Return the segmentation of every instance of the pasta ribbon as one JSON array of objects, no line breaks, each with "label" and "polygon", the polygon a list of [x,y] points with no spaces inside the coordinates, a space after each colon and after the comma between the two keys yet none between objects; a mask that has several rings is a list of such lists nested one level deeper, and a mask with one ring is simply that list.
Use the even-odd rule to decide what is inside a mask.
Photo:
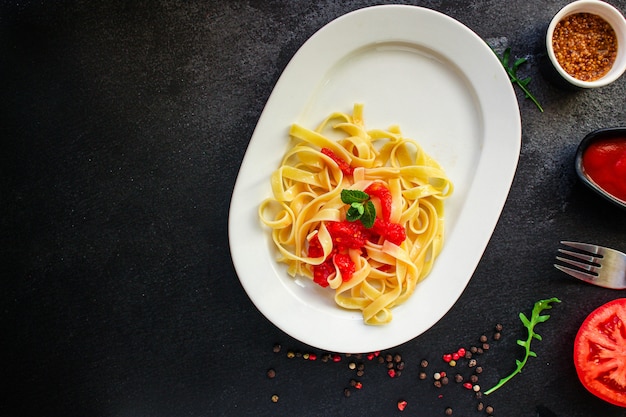
[{"label": "pasta ribbon", "polygon": [[[392,321],[392,309],[406,301],[414,292],[416,287],[430,272],[442,248],[444,239],[444,202],[453,192],[453,185],[437,161],[428,155],[417,142],[403,136],[398,126],[382,129],[367,130],[364,121],[362,104],[354,104],[352,115],[339,112],[332,113],[314,130],[295,124],[291,126],[290,133],[293,145],[285,154],[280,165],[271,177],[272,196],[261,203],[258,210],[261,222],[271,230],[272,240],[278,251],[277,260],[288,265],[288,274],[307,277],[334,291],[334,300],[340,308],[362,311],[364,324],[383,325]],[[365,190],[374,184],[387,190],[391,203],[382,210],[382,199],[370,197],[376,209],[376,220],[401,226],[406,237],[397,241],[378,232],[354,227],[354,239],[363,237],[363,245],[359,247],[341,244],[333,234],[333,225],[344,222],[350,206],[342,201],[342,190]],[[321,281],[317,271],[325,272]],[[381,219],[382,212],[386,213],[388,219]]]}]

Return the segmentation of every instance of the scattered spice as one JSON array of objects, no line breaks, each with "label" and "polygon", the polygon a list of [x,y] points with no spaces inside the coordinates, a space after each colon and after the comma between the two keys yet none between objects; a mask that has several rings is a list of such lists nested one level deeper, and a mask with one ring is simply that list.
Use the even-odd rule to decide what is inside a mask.
[{"label": "scattered spice", "polygon": [[[406,368],[406,364],[401,354],[388,352],[374,352],[359,354],[323,352],[319,356],[320,362],[327,363],[339,363],[346,359],[346,368],[353,372],[353,378],[349,379],[349,385],[342,388],[344,397],[351,397],[356,391],[364,389],[364,384],[358,379],[364,375],[367,361],[372,361],[383,367],[390,378],[399,377]],[[459,365],[466,366],[472,369],[472,374],[463,376],[463,367],[449,376],[442,368],[431,374],[433,385],[437,388],[445,391],[444,387],[448,385],[452,377],[457,384],[462,385],[467,391],[473,391],[475,398],[480,399],[482,395],[478,381],[478,374],[482,373],[483,369],[478,363],[475,355],[479,355],[488,349],[487,336],[482,334],[478,339],[480,344],[469,348],[461,347],[440,356],[444,363],[452,367]],[[316,361],[318,356],[315,352],[290,349],[286,353],[286,358],[302,358],[309,361]],[[429,378],[426,370],[430,365],[428,359],[420,359],[418,376],[421,381]],[[407,401],[402,399],[397,401],[397,408],[402,412],[407,405]],[[267,370],[267,377],[271,379],[276,377],[276,371],[273,367]],[[277,342],[272,349],[275,354],[282,351],[281,345]],[[502,331],[502,325],[496,325],[494,329],[493,340],[496,340],[495,334]],[[485,408],[483,403],[479,402],[476,407],[479,412]],[[445,408],[445,415],[452,415],[452,407]],[[271,398],[272,402],[278,402],[278,395],[274,394]],[[443,398],[444,394],[438,394],[438,398]],[[493,414],[493,407],[489,408]]]},{"label": "scattered spice", "polygon": [[397,406],[398,410],[403,411],[404,411],[408,403],[404,400],[399,400],[397,404]]}]

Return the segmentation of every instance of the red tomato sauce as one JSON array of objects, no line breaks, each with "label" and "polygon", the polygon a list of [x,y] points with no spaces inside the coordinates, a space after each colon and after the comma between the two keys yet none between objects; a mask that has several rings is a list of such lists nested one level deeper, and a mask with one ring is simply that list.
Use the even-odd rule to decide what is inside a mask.
[{"label": "red tomato sauce", "polygon": [[582,162],[584,171],[597,185],[608,193],[621,200],[626,202],[626,137],[615,137],[595,141],[588,146],[583,154]]}]

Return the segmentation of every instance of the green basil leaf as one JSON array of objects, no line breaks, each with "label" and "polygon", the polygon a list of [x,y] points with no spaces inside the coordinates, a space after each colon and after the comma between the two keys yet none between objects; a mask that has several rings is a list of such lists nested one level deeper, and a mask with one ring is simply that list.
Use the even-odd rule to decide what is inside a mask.
[{"label": "green basil leaf", "polygon": [[364,210],[363,214],[360,219],[363,224],[366,228],[370,228],[373,226],[376,216],[376,212],[374,204],[370,201],[368,200],[366,204],[364,206]]},{"label": "green basil leaf", "polygon": [[[358,220],[361,218],[363,214],[359,208],[354,206],[351,206],[348,210],[346,214],[346,220],[353,222]],[[355,203],[360,205],[361,209],[363,209],[363,205],[359,203]]]},{"label": "green basil leaf", "polygon": [[369,199],[369,195],[363,191],[357,190],[349,190],[345,189],[341,191],[341,199],[344,204],[362,203]]}]

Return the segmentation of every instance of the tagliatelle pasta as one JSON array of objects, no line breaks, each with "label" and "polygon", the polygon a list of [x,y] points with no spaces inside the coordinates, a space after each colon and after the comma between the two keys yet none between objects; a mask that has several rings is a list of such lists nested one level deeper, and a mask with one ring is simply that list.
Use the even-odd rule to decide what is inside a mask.
[{"label": "tagliatelle pasta", "polygon": [[439,164],[422,150],[417,142],[403,137],[399,127],[393,126],[385,130],[367,130],[363,118],[363,105],[355,103],[352,115],[339,112],[332,113],[314,131],[294,123],[290,128],[291,145],[271,179],[272,196],[259,205],[259,215],[262,222],[271,229],[272,239],[279,253],[278,261],[287,264],[289,275],[309,277],[321,286],[333,288],[335,304],[346,309],[361,310],[365,324],[377,325],[389,323],[392,319],[391,309],[407,300],[415,290],[417,284],[428,275],[442,247],[444,238],[444,201],[453,191],[453,185]]}]

